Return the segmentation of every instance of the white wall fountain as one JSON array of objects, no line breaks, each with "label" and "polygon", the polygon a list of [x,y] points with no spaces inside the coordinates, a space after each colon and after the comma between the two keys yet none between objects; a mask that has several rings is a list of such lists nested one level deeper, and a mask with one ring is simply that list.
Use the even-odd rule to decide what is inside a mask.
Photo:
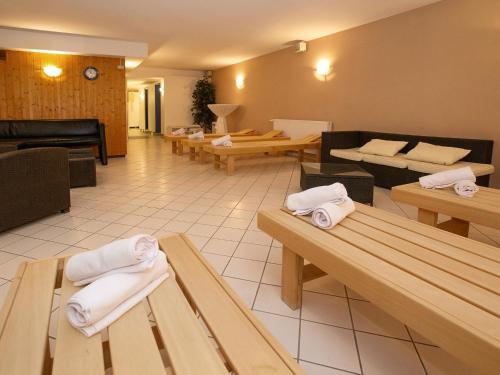
[{"label": "white wall fountain", "polygon": [[240,106],[236,104],[209,104],[208,107],[214,114],[218,116],[215,127],[215,134],[227,134],[227,124],[226,117],[234,111]]}]

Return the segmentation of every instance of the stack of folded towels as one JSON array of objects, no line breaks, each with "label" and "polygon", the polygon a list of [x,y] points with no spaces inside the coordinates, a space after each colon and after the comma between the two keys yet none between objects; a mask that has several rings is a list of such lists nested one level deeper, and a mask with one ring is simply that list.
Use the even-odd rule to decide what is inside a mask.
[{"label": "stack of folded towels", "polygon": [[425,176],[419,178],[420,185],[425,188],[430,189],[439,189],[453,186],[454,190],[458,195],[466,197],[473,197],[475,193],[480,190],[476,184],[475,185],[476,178],[471,168],[469,167],[465,167],[441,172]]},{"label": "stack of folded towels", "polygon": [[287,208],[293,211],[293,215],[307,215],[312,213],[312,223],[317,226],[324,229],[329,229],[339,223],[347,216],[355,210],[354,202],[349,198],[346,190],[343,184],[339,183],[335,183],[328,186],[321,186],[309,189],[299,193],[289,195],[287,199]]},{"label": "stack of folded towels", "polygon": [[231,147],[232,145],[231,137],[230,135],[226,135],[212,140],[211,143],[214,146],[218,146]]},{"label": "stack of folded towels", "polygon": [[203,131],[198,131],[198,132],[188,135],[188,139],[204,140],[204,135]]},{"label": "stack of folded towels", "polygon": [[154,237],[146,235],[137,235],[128,239],[118,240],[92,251],[77,254],[69,259],[65,268],[65,276],[77,286],[89,284],[77,292],[66,302],[66,314],[70,324],[89,337],[107,327],[147,296],[168,277],[168,265],[165,253],[159,250],[158,243]]},{"label": "stack of folded towels", "polygon": [[185,134],[185,128],[182,128],[178,129],[172,132],[172,135],[176,135],[176,136]]}]

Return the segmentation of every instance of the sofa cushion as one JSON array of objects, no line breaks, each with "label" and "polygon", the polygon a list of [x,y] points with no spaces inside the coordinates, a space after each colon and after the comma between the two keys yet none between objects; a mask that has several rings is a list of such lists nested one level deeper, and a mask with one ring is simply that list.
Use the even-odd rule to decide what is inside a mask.
[{"label": "sofa cushion", "polygon": [[10,121],[6,120],[2,120],[4,121],[0,121],[0,139],[3,138],[10,138]]},{"label": "sofa cushion", "polygon": [[92,119],[87,120],[12,120],[10,127],[10,137],[15,138],[56,137],[79,136],[90,136],[99,134],[98,124],[98,120]]},{"label": "sofa cushion", "polygon": [[330,151],[330,155],[336,157],[349,160],[356,161],[362,161],[363,157],[363,154],[359,153],[358,150],[360,148],[352,148],[350,149],[331,149]]},{"label": "sofa cushion", "polygon": [[469,154],[471,150],[461,148],[440,146],[423,142],[419,142],[416,147],[411,150],[406,154],[406,158],[409,159],[419,161],[445,165],[452,165]]},{"label": "sofa cushion", "polygon": [[437,173],[438,172],[465,167],[469,166],[477,177],[493,174],[495,170],[494,166],[490,164],[485,164],[468,162],[460,161],[452,165],[443,165],[432,163],[418,161],[408,160],[408,169],[414,171],[427,174]]},{"label": "sofa cushion", "polygon": [[408,160],[404,159],[404,154],[401,153],[391,157],[376,155],[368,155],[370,154],[363,155],[363,161],[369,163],[383,165],[403,169],[407,168],[408,164]]},{"label": "sofa cushion", "polygon": [[378,155],[391,157],[395,155],[402,149],[406,146],[408,142],[404,141],[391,141],[380,139],[372,139],[361,147],[359,150],[360,153]]}]

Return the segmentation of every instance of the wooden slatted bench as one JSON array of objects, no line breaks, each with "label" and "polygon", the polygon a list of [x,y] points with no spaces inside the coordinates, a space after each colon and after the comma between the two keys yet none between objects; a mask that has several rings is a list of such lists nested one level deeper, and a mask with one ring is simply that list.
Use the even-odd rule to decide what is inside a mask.
[{"label": "wooden slatted bench", "polygon": [[[176,154],[181,155],[183,154],[183,147],[182,140],[188,139],[188,135],[184,134],[185,135],[178,135],[168,134],[164,136],[164,142],[171,142],[171,146],[172,154]],[[234,136],[249,136],[255,133],[254,129],[247,128],[236,132],[228,133],[229,135]],[[220,137],[225,134],[217,134],[204,134],[204,138],[212,139]]]},{"label": "wooden slatted bench", "polygon": [[[63,275],[64,258],[55,258],[21,264],[0,314],[0,374],[18,375],[35,374],[93,375],[104,374],[110,367],[114,374],[145,374],[149,375],[173,373],[178,375],[227,374],[232,371],[237,374],[305,374],[297,363],[251,313],[240,299],[209,265],[194,246],[184,236],[177,235],[160,239],[161,248],[167,253],[172,275],[141,303],[129,311],[107,329],[109,339],[103,342],[103,332],[88,338],[69,325],[64,313],[59,313],[54,358],[49,355],[48,333],[54,289],[60,288],[60,309],[64,312],[64,304],[77,289]],[[155,321],[154,325],[148,318],[148,304]],[[201,318],[207,328],[202,328]],[[209,338],[211,334],[217,345]]]},{"label": "wooden slatted bench", "polygon": [[[326,274],[330,275],[461,360],[478,369],[479,373],[499,374],[500,363],[500,249],[374,208],[356,203],[356,211],[330,230],[323,230],[311,225],[309,217],[297,217],[282,209],[258,212],[258,227],[283,244],[282,298],[293,310],[301,305],[302,283]],[[304,259],[312,263],[304,266]]]}]

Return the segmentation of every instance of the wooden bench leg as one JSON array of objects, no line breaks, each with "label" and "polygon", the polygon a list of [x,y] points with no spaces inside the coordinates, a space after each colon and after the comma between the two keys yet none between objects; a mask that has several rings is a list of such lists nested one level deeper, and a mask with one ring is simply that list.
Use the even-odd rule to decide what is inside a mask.
[{"label": "wooden bench leg", "polygon": [[456,218],[451,218],[450,220],[437,224],[437,227],[444,230],[460,235],[466,237],[468,237],[469,233],[469,222]]},{"label": "wooden bench leg", "polygon": [[194,147],[190,147],[189,150],[189,159],[192,161],[194,161],[196,157],[196,152]]},{"label": "wooden bench leg", "polygon": [[207,153],[201,148],[199,151],[199,161],[202,163],[206,162],[207,157]]},{"label": "wooden bench leg", "polygon": [[220,163],[221,159],[220,155],[214,154],[214,168],[216,169],[220,169]]},{"label": "wooden bench leg", "polygon": [[298,150],[298,160],[299,162],[303,162],[304,160],[304,150],[302,149],[300,150]]},{"label": "wooden bench leg", "polygon": [[176,154],[177,152],[177,141],[173,141],[172,140],[171,145],[172,154]]},{"label": "wooden bench leg", "polygon": [[227,175],[233,175],[235,170],[235,160],[234,156],[228,156],[226,162],[227,166],[226,167]]},{"label": "wooden bench leg", "polygon": [[438,214],[437,212],[433,212],[425,209],[419,208],[418,211],[418,221],[432,226],[436,226],[437,224]]},{"label": "wooden bench leg", "polygon": [[282,284],[281,299],[293,310],[295,310],[301,306],[302,302],[302,291],[303,277],[304,259],[287,248],[288,247],[283,246],[282,259]]},{"label": "wooden bench leg", "polygon": [[182,155],[183,153],[183,147],[182,142],[178,142],[177,147],[177,153],[178,155]]}]

